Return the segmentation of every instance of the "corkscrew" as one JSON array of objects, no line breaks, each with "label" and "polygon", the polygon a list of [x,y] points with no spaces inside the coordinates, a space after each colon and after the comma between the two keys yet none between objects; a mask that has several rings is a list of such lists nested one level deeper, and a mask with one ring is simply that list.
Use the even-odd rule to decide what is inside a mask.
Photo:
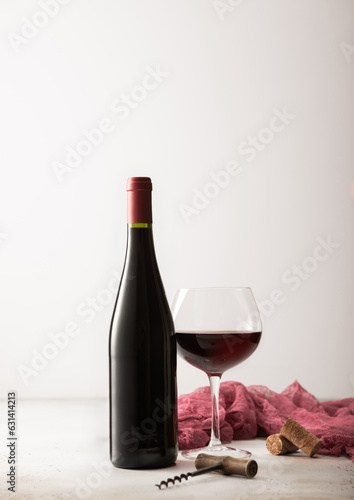
[{"label": "corkscrew", "polygon": [[195,462],[196,471],[181,474],[172,478],[167,478],[167,481],[162,481],[156,485],[160,490],[163,486],[168,487],[170,483],[173,485],[177,482],[181,483],[182,479],[188,480],[189,478],[215,471],[219,472],[225,475],[235,474],[244,476],[248,478],[252,478],[257,474],[258,468],[257,462],[253,460],[248,460],[238,459],[228,456],[217,456],[205,454],[199,454],[196,459]]}]

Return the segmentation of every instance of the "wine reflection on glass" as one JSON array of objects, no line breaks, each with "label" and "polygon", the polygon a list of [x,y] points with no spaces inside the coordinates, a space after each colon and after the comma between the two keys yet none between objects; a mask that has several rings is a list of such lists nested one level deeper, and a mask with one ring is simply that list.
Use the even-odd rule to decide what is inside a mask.
[{"label": "wine reflection on glass", "polygon": [[176,292],[172,306],[172,312],[175,326],[178,354],[189,363],[207,374],[210,381],[212,417],[211,438],[207,447],[183,451],[182,456],[194,460],[199,453],[203,453],[221,456],[227,454],[237,458],[249,458],[251,453],[245,450],[241,450],[223,445],[220,438],[219,403],[219,390],[221,376],[225,371],[247,359],[257,347],[262,333],[262,326],[259,312],[250,287],[231,287],[227,288],[218,288],[180,289]]}]

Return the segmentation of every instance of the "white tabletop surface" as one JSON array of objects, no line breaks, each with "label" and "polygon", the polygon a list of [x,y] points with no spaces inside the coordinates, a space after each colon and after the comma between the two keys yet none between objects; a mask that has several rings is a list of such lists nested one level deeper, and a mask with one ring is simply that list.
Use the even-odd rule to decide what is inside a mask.
[{"label": "white tabletop surface", "polygon": [[266,450],[265,439],[232,442],[236,446],[250,450],[259,467],[258,475],[253,479],[223,476],[215,472],[195,478],[160,491],[156,488],[155,483],[180,473],[194,470],[193,462],[179,456],[176,465],[168,468],[143,471],[116,469],[109,463],[108,448],[108,402],[104,400],[63,401],[59,400],[19,400],[17,407],[17,437],[18,473],[15,495],[7,491],[6,476],[8,472],[6,440],[7,411],[5,401],[0,403],[0,499],[39,499],[48,500],[85,499],[182,499],[211,499],[215,500],[242,499],[354,499],[354,464],[346,457],[329,457],[318,455],[311,459],[299,452],[286,456],[273,456]]}]

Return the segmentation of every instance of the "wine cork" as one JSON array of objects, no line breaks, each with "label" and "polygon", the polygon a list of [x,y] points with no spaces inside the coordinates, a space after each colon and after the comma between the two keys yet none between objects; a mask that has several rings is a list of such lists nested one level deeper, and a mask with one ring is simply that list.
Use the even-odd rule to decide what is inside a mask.
[{"label": "wine cork", "polygon": [[317,451],[321,448],[322,444],[321,440],[319,439],[313,434],[306,429],[293,419],[289,418],[285,423],[281,429],[280,434],[303,451],[306,454],[311,457],[317,453]]},{"label": "wine cork", "polygon": [[267,437],[266,446],[269,452],[274,455],[278,455],[292,453],[300,449],[294,444],[280,434],[274,434]]}]

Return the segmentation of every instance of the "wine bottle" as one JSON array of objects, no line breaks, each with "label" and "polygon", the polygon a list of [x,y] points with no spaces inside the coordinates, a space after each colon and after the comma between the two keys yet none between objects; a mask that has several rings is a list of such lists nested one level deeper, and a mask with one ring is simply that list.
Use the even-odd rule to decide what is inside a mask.
[{"label": "wine bottle", "polygon": [[124,468],[154,468],[167,466],[176,462],[177,454],[176,360],[176,340],[173,321],[158,268],[153,242],[151,196],[152,186],[151,179],[147,177],[131,177],[127,184],[128,206],[128,234],[125,261],[111,325],[109,349],[110,367],[110,457],[114,466]]}]

